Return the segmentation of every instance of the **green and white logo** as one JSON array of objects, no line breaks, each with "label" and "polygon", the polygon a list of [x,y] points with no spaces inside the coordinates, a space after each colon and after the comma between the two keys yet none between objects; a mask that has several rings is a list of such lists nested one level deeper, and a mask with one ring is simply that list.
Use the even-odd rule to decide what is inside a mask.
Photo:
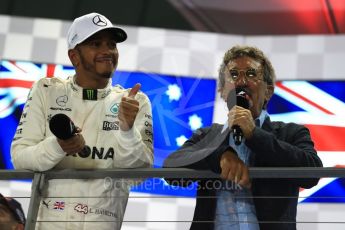
[{"label": "green and white logo", "polygon": [[119,103],[117,103],[113,105],[110,109],[110,110],[113,114],[117,114],[119,110]]}]

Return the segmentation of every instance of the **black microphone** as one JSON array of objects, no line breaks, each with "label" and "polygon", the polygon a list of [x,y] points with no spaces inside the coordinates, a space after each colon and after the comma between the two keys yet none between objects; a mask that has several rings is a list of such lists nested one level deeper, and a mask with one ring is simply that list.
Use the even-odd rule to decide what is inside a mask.
[{"label": "black microphone", "polygon": [[[239,88],[235,88],[229,92],[227,99],[227,106],[229,110],[232,109],[233,106],[237,105],[247,109],[249,108],[249,102],[246,97],[247,94],[246,89],[245,89],[241,87],[237,87]],[[240,145],[242,143],[243,137],[243,133],[241,129],[238,125],[233,125],[232,128],[234,141],[236,145]]]},{"label": "black microphone", "polygon": [[[74,124],[72,120],[66,115],[64,114],[56,114],[50,119],[49,123],[49,127],[52,133],[58,138],[64,140],[66,140],[72,137],[77,132],[77,128]],[[87,157],[89,154],[85,146],[78,154],[82,157]]]},{"label": "black microphone", "polygon": [[64,140],[66,140],[70,138],[75,134],[77,130],[76,127],[73,122],[67,115],[63,114],[56,114],[50,119],[49,123],[49,127],[52,133],[58,138]]}]

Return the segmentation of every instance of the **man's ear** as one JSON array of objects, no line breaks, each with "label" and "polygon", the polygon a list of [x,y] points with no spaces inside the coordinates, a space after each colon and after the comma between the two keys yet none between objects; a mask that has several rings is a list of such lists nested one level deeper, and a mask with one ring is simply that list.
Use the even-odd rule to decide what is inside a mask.
[{"label": "man's ear", "polygon": [[77,50],[75,49],[72,49],[68,50],[68,55],[71,62],[74,67],[77,67],[79,64],[79,54]]},{"label": "man's ear", "polygon": [[225,102],[226,100],[223,90],[224,92],[224,87],[221,87],[217,89],[217,91],[219,94],[220,98],[222,98]]}]

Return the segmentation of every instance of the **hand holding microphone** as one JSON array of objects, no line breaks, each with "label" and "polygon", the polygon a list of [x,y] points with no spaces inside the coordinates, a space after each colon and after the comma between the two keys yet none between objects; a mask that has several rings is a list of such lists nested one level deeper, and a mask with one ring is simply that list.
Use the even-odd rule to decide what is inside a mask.
[{"label": "hand holding microphone", "polygon": [[85,141],[82,135],[81,134],[81,129],[75,126],[74,124],[68,116],[64,114],[55,114],[51,119],[49,123],[49,127],[51,131],[57,138],[57,140],[62,149],[68,154],[66,155],[72,155],[76,153],[82,154],[85,146]]},{"label": "hand holding microphone", "polygon": [[228,117],[229,127],[232,127],[233,135],[235,144],[239,146],[242,142],[244,136],[248,140],[252,135],[255,125],[251,112],[248,110],[249,106],[249,102],[247,98],[247,93],[245,89],[240,87],[236,88],[229,92],[227,100],[227,105],[229,110]]}]

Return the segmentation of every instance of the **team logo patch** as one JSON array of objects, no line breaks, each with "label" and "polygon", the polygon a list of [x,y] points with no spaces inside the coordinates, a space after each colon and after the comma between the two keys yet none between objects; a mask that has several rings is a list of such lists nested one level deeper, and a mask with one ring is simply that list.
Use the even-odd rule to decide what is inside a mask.
[{"label": "team logo patch", "polygon": [[86,100],[97,100],[97,90],[93,89],[83,89],[83,99]]},{"label": "team logo patch", "polygon": [[112,106],[110,109],[110,111],[114,114],[118,114],[119,108],[119,103],[117,103],[113,105]]},{"label": "team logo patch", "polygon": [[63,95],[65,96],[59,96],[56,100],[57,105],[62,106],[60,107],[65,107],[67,102],[68,102],[68,98],[67,95]]},{"label": "team logo patch", "polygon": [[50,107],[50,109],[56,111],[56,110],[63,111],[72,111],[71,108],[62,108]]},{"label": "team logo patch", "polygon": [[96,15],[93,19],[93,23],[98,26],[105,27],[103,26],[107,26],[107,23],[105,19],[100,15]]}]

